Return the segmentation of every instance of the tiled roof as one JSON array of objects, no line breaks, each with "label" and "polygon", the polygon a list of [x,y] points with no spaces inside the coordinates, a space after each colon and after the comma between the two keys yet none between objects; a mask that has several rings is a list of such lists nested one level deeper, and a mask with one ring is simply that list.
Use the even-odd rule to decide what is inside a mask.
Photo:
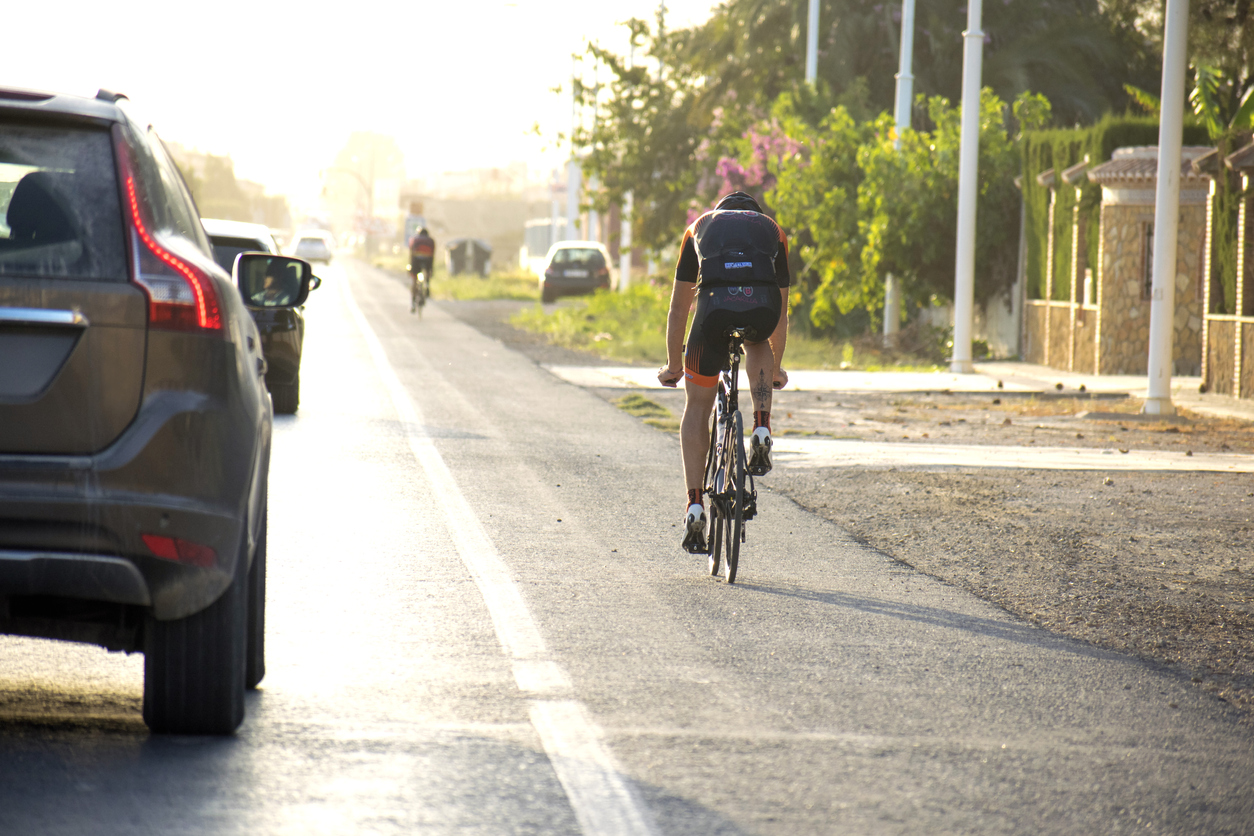
[{"label": "tiled roof", "polygon": [[[1095,167],[1087,173],[1091,181],[1105,185],[1125,183],[1135,183],[1147,186],[1154,183],[1157,177],[1158,151],[1157,146],[1141,146],[1116,149],[1111,160]],[[1200,157],[1213,149],[1208,147],[1185,146],[1181,154],[1181,183],[1197,187],[1202,185],[1203,177],[1192,168],[1192,160]]]},{"label": "tiled roof", "polygon": [[1236,151],[1226,157],[1225,164],[1230,168],[1237,171],[1254,169],[1254,142],[1251,143]]}]

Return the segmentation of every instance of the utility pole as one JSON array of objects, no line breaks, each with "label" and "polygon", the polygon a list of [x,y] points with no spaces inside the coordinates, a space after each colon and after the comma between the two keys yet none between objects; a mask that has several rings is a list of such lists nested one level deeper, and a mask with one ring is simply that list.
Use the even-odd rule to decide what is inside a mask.
[{"label": "utility pole", "polygon": [[968,0],[968,25],[964,34],[964,52],[960,147],[957,232],[956,246],[952,372],[965,374],[974,373],[972,357],[975,249],[979,136],[983,33],[981,29],[982,0]]},{"label": "utility pole", "polygon": [[[911,114],[913,91],[912,54],[915,0],[903,0],[900,43],[899,71],[896,75],[895,120],[898,136],[894,146],[900,148],[900,133],[911,126]],[[893,274],[887,273],[885,280],[885,300],[883,333],[886,346],[893,342],[900,326],[902,300],[900,283]]]},{"label": "utility pole", "polygon": [[621,221],[619,251],[619,291],[625,291],[631,286],[631,265],[633,193],[629,191],[625,195],[621,207]]},{"label": "utility pole", "polygon": [[805,82],[813,87],[816,83],[817,69],[817,55],[819,16],[819,0],[809,0],[807,32],[807,49],[805,71]]},{"label": "utility pole", "polygon": [[1173,353],[1177,241],[1179,217],[1179,197],[1188,15],[1188,0],[1167,0],[1166,5],[1154,227],[1148,367],[1148,392],[1143,408],[1143,413],[1155,415],[1175,415],[1171,397]]},{"label": "utility pole", "polygon": [[567,165],[566,180],[566,220],[562,240],[572,240],[576,238],[575,231],[579,205],[579,195],[582,178],[581,168],[576,156],[574,137],[577,124],[577,100],[575,95],[576,69],[579,59],[577,55],[572,55],[572,75],[571,79],[572,107],[572,115],[570,137],[570,154]]},{"label": "utility pole", "polygon": [[[627,291],[631,283],[631,260],[633,192],[628,190],[623,197],[620,210],[619,269],[619,281],[618,288],[621,293]],[[631,36],[628,69],[634,69],[634,59],[635,41],[634,34]]]}]

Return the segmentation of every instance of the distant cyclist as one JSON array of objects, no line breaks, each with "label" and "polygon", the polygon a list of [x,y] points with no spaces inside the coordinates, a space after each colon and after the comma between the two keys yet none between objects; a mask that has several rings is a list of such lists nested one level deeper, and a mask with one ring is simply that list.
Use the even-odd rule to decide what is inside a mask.
[{"label": "distant cyclist", "polygon": [[429,234],[427,229],[423,226],[409,241],[410,257],[410,274],[414,281],[419,273],[423,273],[426,277],[428,288],[431,287],[434,267],[435,241]]},{"label": "distant cyclist", "polygon": [[[681,377],[685,379],[686,403],[681,425],[681,448],[687,497],[683,547],[703,551],[706,521],[702,493],[711,412],[715,399],[718,376],[728,358],[728,328],[745,327],[745,362],[750,384],[754,423],[747,468],[750,474],[763,475],[771,470],[770,412],[773,388],[782,388],[789,378],[780,365],[786,346],[788,289],[790,284],[786,235],[763,211],[755,199],[741,191],[724,196],[713,210],[701,215],[683,234],[668,315],[666,338],[668,363],[657,372],[660,383],[674,388]],[[684,343],[684,329],[694,298],[697,304],[691,330]]]}]

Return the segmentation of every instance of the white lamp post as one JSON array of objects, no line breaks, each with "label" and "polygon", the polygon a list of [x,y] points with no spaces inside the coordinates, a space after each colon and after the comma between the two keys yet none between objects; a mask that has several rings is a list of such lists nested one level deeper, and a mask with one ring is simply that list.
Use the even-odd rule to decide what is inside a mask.
[{"label": "white lamp post", "polygon": [[968,27],[964,34],[963,96],[962,100],[957,232],[955,270],[953,349],[951,371],[955,373],[973,373],[972,348],[974,293],[974,260],[978,187],[978,160],[983,34],[981,27],[982,0],[968,0]]},{"label": "white lamp post", "polygon": [[1166,7],[1154,228],[1148,370],[1148,391],[1143,410],[1146,414],[1172,415],[1176,412],[1171,399],[1173,352],[1177,237],[1179,217],[1179,197],[1188,15],[1188,0],[1167,0]]}]

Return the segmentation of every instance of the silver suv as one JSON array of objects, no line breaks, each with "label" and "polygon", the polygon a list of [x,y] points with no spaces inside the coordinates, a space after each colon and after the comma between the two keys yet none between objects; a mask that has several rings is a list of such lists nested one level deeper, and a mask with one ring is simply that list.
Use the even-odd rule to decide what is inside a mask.
[{"label": "silver suv", "polygon": [[[161,141],[121,96],[103,91],[94,99],[0,89],[0,632],[90,643],[145,655],[144,720],[156,732],[230,734],[244,718],[244,692],[264,676],[266,503],[273,409],[262,379],[266,370],[257,329],[231,277],[216,264],[194,203]],[[284,261],[295,284],[286,301],[303,303],[312,274],[303,260],[258,254],[255,258]]]}]

